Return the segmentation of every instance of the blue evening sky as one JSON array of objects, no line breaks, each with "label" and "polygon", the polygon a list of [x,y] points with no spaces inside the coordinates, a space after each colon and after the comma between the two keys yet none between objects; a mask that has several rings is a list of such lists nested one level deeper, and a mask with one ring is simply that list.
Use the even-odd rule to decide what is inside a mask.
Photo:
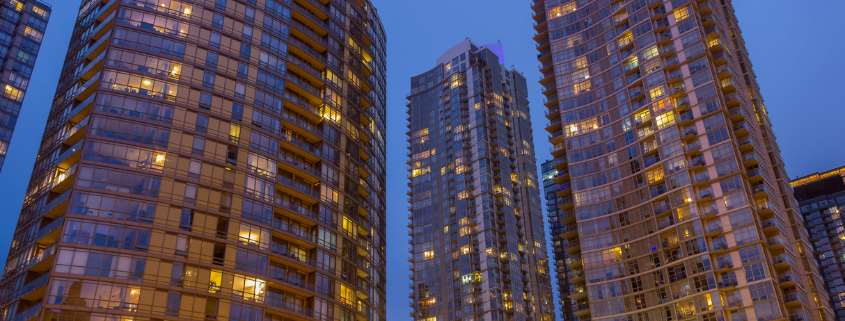
[{"label": "blue evening sky", "polygon": [[[405,93],[409,91],[410,77],[429,70],[444,51],[469,36],[478,45],[500,41],[504,44],[506,66],[514,66],[528,77],[537,157],[540,162],[550,159],[540,85],[529,0],[435,0],[419,1],[397,0],[372,0],[385,25],[388,45],[388,144],[387,217],[388,221],[387,278],[388,321],[409,320],[409,284],[406,199]],[[836,72],[845,72],[845,44],[836,37],[840,35],[845,2],[837,0],[814,0],[811,5],[796,5],[794,1],[776,0],[735,0],[734,4],[743,33],[789,174],[792,178],[845,165],[845,142],[841,133],[840,120],[845,119],[845,106],[836,100],[837,91],[845,89],[845,80]],[[38,149],[79,5],[79,0],[46,0],[53,4],[53,12],[0,179],[0,219],[8,223],[0,225],[0,257],[5,258]]]}]

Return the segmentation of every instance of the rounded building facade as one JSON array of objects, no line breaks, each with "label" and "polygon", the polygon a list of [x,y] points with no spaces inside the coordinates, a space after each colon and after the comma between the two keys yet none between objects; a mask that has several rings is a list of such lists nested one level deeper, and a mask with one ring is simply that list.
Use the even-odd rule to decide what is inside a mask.
[{"label": "rounded building facade", "polygon": [[563,312],[579,320],[829,320],[833,317],[814,260],[804,252],[813,253],[791,189],[730,1],[695,0],[604,0],[590,1],[538,0],[532,2],[545,101],[553,160],[547,178],[556,184],[555,210],[550,212],[558,278],[565,294]]},{"label": "rounded building facade", "polygon": [[342,320],[385,320],[385,34],[377,13],[369,0],[86,0],[82,4],[0,286],[3,320]]}]

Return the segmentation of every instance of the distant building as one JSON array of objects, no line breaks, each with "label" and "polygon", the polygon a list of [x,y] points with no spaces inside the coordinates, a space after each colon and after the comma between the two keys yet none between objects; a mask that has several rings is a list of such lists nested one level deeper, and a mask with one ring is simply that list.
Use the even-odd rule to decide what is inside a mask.
[{"label": "distant building", "polygon": [[[10,143],[36,61],[52,9],[50,5],[40,0],[11,0],[9,1],[0,1],[0,14],[2,25],[0,29],[0,74],[0,85],[3,89],[3,94],[0,98],[0,171],[2,169]],[[37,88],[38,94],[44,93],[46,88]]]},{"label": "distant building", "polygon": [[845,167],[829,171],[810,175],[792,181],[795,195],[804,218],[804,224],[809,235],[826,289],[836,316],[836,320],[841,321],[845,320],[845,179]]},{"label": "distant building", "polygon": [[494,49],[502,46],[478,47],[468,39],[450,49],[438,59],[433,69],[411,79],[411,91],[408,97],[408,158],[411,281],[412,316],[415,320],[434,321],[461,320],[522,320],[549,321],[555,318],[536,164],[527,96],[527,81],[519,71],[505,69]]},{"label": "distant building", "polygon": [[555,269],[556,273],[562,320],[566,321],[577,320],[573,313],[574,305],[574,301],[569,298],[572,293],[572,279],[581,279],[584,275],[582,271],[576,272],[566,265],[566,260],[570,258],[567,250],[570,251],[577,249],[578,240],[568,240],[560,236],[568,229],[574,231],[577,227],[570,219],[568,224],[562,223],[568,219],[562,215],[566,213],[559,208],[562,198],[558,193],[561,192],[561,187],[552,180],[558,175],[558,168],[562,171],[566,171],[565,167],[560,164],[555,168],[555,163],[552,159],[543,163],[541,167],[542,172],[543,190],[546,201],[546,208],[549,219],[551,230],[554,259],[552,261],[552,267]]}]

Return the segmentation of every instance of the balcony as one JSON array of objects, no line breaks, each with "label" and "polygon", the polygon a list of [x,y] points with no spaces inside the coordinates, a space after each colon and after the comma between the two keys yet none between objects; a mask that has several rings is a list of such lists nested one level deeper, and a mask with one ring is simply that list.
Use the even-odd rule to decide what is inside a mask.
[{"label": "balcony", "polygon": [[755,182],[763,179],[762,174],[762,172],[760,168],[755,168],[746,171],[747,176],[748,176],[750,181]]},{"label": "balcony", "polygon": [[740,104],[739,97],[736,92],[732,92],[730,93],[725,95],[725,102],[728,107],[731,107],[736,106]]},{"label": "balcony", "polygon": [[795,266],[794,260],[789,256],[785,253],[783,253],[773,257],[773,262],[775,267],[778,268],[782,268],[791,266]]},{"label": "balcony", "polygon": [[753,193],[755,197],[768,196],[775,196],[767,185],[763,183],[759,184],[752,187],[752,193]]},{"label": "balcony", "polygon": [[48,282],[50,278],[50,273],[44,273],[44,274],[31,281],[22,287],[20,291],[21,299],[28,301],[32,301],[44,297],[44,287]]},{"label": "balcony", "polygon": [[748,128],[745,122],[738,122],[733,125],[733,130],[738,137],[743,136],[748,134],[749,132]]},{"label": "balcony", "polygon": [[792,287],[796,285],[797,281],[797,279],[793,276],[791,272],[785,272],[787,273],[779,274],[777,277],[778,282],[781,286],[786,287]]},{"label": "balcony", "polygon": [[775,232],[781,230],[783,230],[783,227],[781,223],[777,220],[773,218],[762,221],[762,224],[764,232],[769,233]]},{"label": "balcony", "polygon": [[696,168],[700,167],[707,166],[705,159],[703,156],[699,156],[692,158],[690,164],[691,164],[691,168]]},{"label": "balcony", "polygon": [[590,307],[589,303],[580,303],[576,305],[574,310],[574,314],[580,316],[588,315],[590,312]]},{"label": "balcony", "polygon": [[737,280],[729,279],[727,280],[723,280],[722,282],[718,282],[718,288],[721,289],[733,288],[737,286],[738,284]]},{"label": "balcony", "polygon": [[41,311],[42,303],[39,303],[35,305],[28,308],[11,319],[11,321],[27,321],[36,319],[40,315]]},{"label": "balcony", "polygon": [[767,244],[774,250],[783,249],[787,243],[779,236],[775,236],[767,239]]},{"label": "balcony", "polygon": [[697,130],[694,126],[684,130],[684,135],[680,138],[684,140],[685,140],[693,138],[694,136],[698,136],[698,128]]},{"label": "balcony", "polygon": [[763,201],[757,202],[757,209],[760,215],[771,214],[773,211],[773,205],[770,201],[766,200],[767,201]]},{"label": "balcony", "polygon": [[797,294],[797,293],[792,292],[794,293],[790,293],[784,294],[784,302],[788,304],[800,304],[799,298]]}]

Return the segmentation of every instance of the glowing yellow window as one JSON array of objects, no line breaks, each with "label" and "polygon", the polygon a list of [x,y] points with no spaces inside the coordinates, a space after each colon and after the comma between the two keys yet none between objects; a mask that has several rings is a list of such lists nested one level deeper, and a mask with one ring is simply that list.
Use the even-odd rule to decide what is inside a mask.
[{"label": "glowing yellow window", "polygon": [[5,88],[4,92],[5,96],[11,99],[16,100],[22,100],[23,98],[23,91],[20,90],[11,86],[12,85],[6,85]]},{"label": "glowing yellow window", "polygon": [[434,256],[434,251],[432,250],[430,251],[425,251],[424,254],[424,259],[429,260],[427,259],[432,259]]},{"label": "glowing yellow window", "polygon": [[658,129],[661,129],[667,126],[671,125],[675,123],[674,112],[670,111],[662,114],[656,117],[656,121],[657,123]]},{"label": "glowing yellow window", "polygon": [[652,100],[655,100],[665,95],[665,89],[663,85],[661,85],[656,87],[649,90],[649,94]]},{"label": "glowing yellow window", "polygon": [[683,7],[675,11],[675,17],[676,21],[681,21],[687,19],[689,16],[689,12],[688,8],[690,7]]},{"label": "glowing yellow window", "polygon": [[14,10],[19,12],[23,10],[24,4],[16,0],[11,0],[10,3],[10,4],[14,9]]},{"label": "glowing yellow window", "polygon": [[209,292],[214,293],[218,292],[221,288],[222,280],[222,271],[220,270],[211,270],[209,282]]},{"label": "glowing yellow window", "polygon": [[48,13],[47,12],[47,11],[37,6],[33,6],[32,11],[43,18],[47,18]]}]

